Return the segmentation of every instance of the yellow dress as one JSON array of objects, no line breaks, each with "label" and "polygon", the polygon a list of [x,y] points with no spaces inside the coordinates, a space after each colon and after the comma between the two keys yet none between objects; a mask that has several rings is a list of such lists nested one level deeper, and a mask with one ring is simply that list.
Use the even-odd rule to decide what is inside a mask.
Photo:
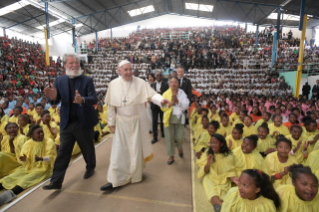
[{"label": "yellow dress", "polygon": [[[76,141],[73,149],[72,155],[75,155],[81,152],[81,150],[77,142]],[[61,143],[60,139],[60,135],[59,133],[55,139],[55,144],[60,145]]]},{"label": "yellow dress", "polygon": [[201,158],[196,161],[196,163],[199,167],[198,174],[198,178],[203,178],[202,182],[206,193],[207,199],[210,201],[213,196],[218,196],[220,200],[225,200],[226,193],[231,187],[231,182],[230,177],[235,177],[234,156],[230,153],[227,157],[222,154],[214,154],[214,162],[211,164],[209,173],[205,174],[204,168],[207,163],[207,155],[208,149],[202,154]]},{"label": "yellow dress", "polygon": [[269,127],[269,134],[272,135],[274,135],[272,134],[276,131],[278,132],[277,135],[275,135],[274,139],[277,140],[277,136],[280,134],[286,136],[290,134],[290,133],[287,127],[283,125],[282,124],[278,127],[275,126],[273,122],[272,124],[271,124],[267,127]]},{"label": "yellow dress", "polygon": [[50,107],[48,110],[50,113],[51,117],[53,117],[59,114],[58,113],[57,111],[59,109],[57,107],[55,108]]},{"label": "yellow dress", "polygon": [[8,123],[9,122],[1,121],[0,126],[0,134],[1,132],[3,136],[7,135],[6,130],[5,132],[5,127]]},{"label": "yellow dress", "polygon": [[211,139],[211,135],[209,134],[207,130],[205,130],[201,135],[196,143],[196,145],[194,145],[193,149],[197,152],[201,151],[202,148],[207,148],[209,147],[209,143]]},{"label": "yellow dress", "polygon": [[[191,120],[192,126],[191,126],[193,131],[195,130],[198,125],[196,124],[199,123],[201,124],[201,117],[202,117],[200,113],[199,115],[196,111],[195,113],[193,113],[192,117],[191,115]],[[197,121],[195,123],[195,121],[197,117]]]},{"label": "yellow dress", "polygon": [[8,122],[9,121],[9,117],[5,114],[1,119],[1,122]]},{"label": "yellow dress", "polygon": [[231,123],[235,123],[235,121],[239,119],[239,115],[238,115],[234,112],[230,115],[229,119]]},{"label": "yellow dress", "polygon": [[[261,126],[264,122],[263,118],[262,120],[261,118],[260,121],[259,119],[255,125],[256,130],[258,131],[259,126]],[[274,122],[269,119],[267,123],[268,125],[268,126]]]},{"label": "yellow dress", "polygon": [[317,177],[319,180],[319,150],[315,150],[311,152],[308,157],[306,163],[306,165],[310,167],[312,171]]},{"label": "yellow dress", "polygon": [[[29,131],[30,124],[26,124],[26,125],[22,127],[22,129],[25,137],[26,135],[26,138]],[[19,131],[20,133],[20,128]],[[28,139],[29,139],[29,138],[28,137]]]},{"label": "yellow dress", "polygon": [[107,115],[106,111],[102,112],[99,112],[99,117],[101,118],[100,123],[105,126],[106,124],[107,126]]},{"label": "yellow dress", "polygon": [[[212,120],[216,121],[221,118],[219,116],[219,115],[217,112],[214,114],[210,114],[209,117],[209,121],[214,121]],[[210,112],[211,112],[211,111],[210,110]]]},{"label": "yellow dress", "polygon": [[16,117],[17,116],[12,115],[9,120],[9,122],[12,122],[18,124],[18,120],[20,115]]},{"label": "yellow dress", "polygon": [[195,129],[193,138],[195,141],[195,145],[198,141],[198,140],[203,132],[207,130],[208,129],[204,129],[201,124],[200,126],[199,126]]},{"label": "yellow dress", "polygon": [[[304,144],[307,140],[305,140],[307,139],[301,136],[298,140],[296,140],[291,136],[293,135],[289,135],[285,137],[290,140],[292,143],[292,149],[293,149],[297,146],[298,142],[302,140],[302,142],[299,149],[296,151],[294,156],[296,159],[298,163],[302,163],[306,161],[305,160],[302,152]],[[309,146],[308,147],[309,149]]]},{"label": "yellow dress", "polygon": [[[226,138],[227,136],[232,134],[232,129],[233,129],[231,125],[229,124],[225,127],[221,124],[219,129],[218,129],[216,133],[220,134]],[[225,134],[226,132],[226,136]]]},{"label": "yellow dress", "polygon": [[104,104],[103,107],[103,111],[106,112],[107,112],[107,108],[108,110],[107,104]]},{"label": "yellow dress", "polygon": [[295,187],[292,185],[283,185],[277,188],[276,189],[276,193],[277,192],[281,200],[281,206],[279,210],[277,211],[282,212],[318,212],[319,210],[319,195],[317,194],[315,198],[311,201],[304,201],[299,198],[296,194],[295,191]]},{"label": "yellow dress", "polygon": [[57,134],[61,133],[60,132],[60,116],[59,115],[55,115],[53,118],[55,123],[56,123],[57,126],[56,131],[57,129]]},{"label": "yellow dress", "polygon": [[[32,139],[28,140],[23,146],[20,153],[20,156],[26,155],[27,159],[22,165],[11,174],[1,179],[0,182],[5,189],[12,189],[17,185],[25,189],[26,189],[38,183],[51,176],[52,174],[54,162],[57,154],[55,144],[53,140],[51,139],[44,138],[44,140],[39,142],[35,141]],[[49,157],[51,161],[41,161],[35,162],[35,155],[42,157]]]},{"label": "yellow dress", "polygon": [[33,115],[33,119],[36,121],[38,121],[41,117],[41,115],[39,115],[34,111]]},{"label": "yellow dress", "polygon": [[[45,137],[50,138],[54,140],[55,138],[53,134],[52,134],[50,130],[46,124],[42,124],[44,123],[41,121],[40,126],[42,126],[44,134]],[[55,122],[51,121],[50,122],[50,126],[56,130],[57,130],[57,126]]]},{"label": "yellow dress", "polygon": [[[296,158],[290,155],[288,155],[288,159],[286,163],[281,163],[278,158],[277,153],[277,151],[271,153],[266,156],[265,161],[270,176],[274,176],[276,174],[280,172],[283,172],[285,167],[289,166],[293,164],[297,164],[297,162]],[[282,179],[275,180],[274,184],[273,182],[274,187],[277,187],[281,185],[290,184],[292,183],[292,180],[288,173],[286,175],[282,177]]]},{"label": "yellow dress", "polygon": [[3,139],[1,143],[0,162],[0,178],[4,176],[9,174],[21,165],[19,157],[23,145],[26,141],[26,137],[18,134],[13,141],[13,142],[15,149],[15,154],[10,151],[9,137],[8,135],[3,137]]},{"label": "yellow dress", "polygon": [[35,109],[31,110],[29,108],[28,113],[28,115],[34,117],[35,113],[36,113]]},{"label": "yellow dress", "polygon": [[228,191],[222,206],[221,211],[222,212],[275,212],[277,211],[273,201],[260,195],[257,199],[253,200],[245,199],[241,198],[240,194],[239,193],[238,187],[233,187],[235,188],[232,188]]},{"label": "yellow dress", "polygon": [[94,131],[98,131],[99,133],[98,141],[96,142],[100,142],[102,137],[102,132],[99,122],[96,126],[95,124]]},{"label": "yellow dress", "polygon": [[103,133],[110,132],[111,132],[107,124],[103,129],[102,131]]},{"label": "yellow dress", "polygon": [[237,178],[238,176],[239,178],[241,174],[244,170],[249,169],[257,169],[264,172],[264,173],[268,174],[268,172],[267,167],[263,158],[260,154],[256,149],[254,150],[250,153],[245,154],[242,150],[241,147],[238,147],[233,150],[233,154],[235,158],[235,162],[234,164]]},{"label": "yellow dress", "polygon": [[253,125],[251,125],[248,127],[245,125],[243,129],[244,133],[243,131],[243,138],[244,138],[246,137],[254,134],[255,135],[259,134],[258,133],[256,129]]},{"label": "yellow dress", "polygon": [[264,152],[269,148],[273,148],[277,147],[275,145],[275,141],[270,136],[266,136],[266,138],[264,139],[259,138],[257,144],[257,148],[255,149],[259,152]]},{"label": "yellow dress", "polygon": [[[315,132],[307,132],[305,128],[306,127],[303,127],[303,131],[302,136],[306,138],[308,140],[313,140],[316,135],[319,134],[319,132],[316,128]],[[309,153],[315,149],[319,149],[319,144],[317,143],[319,143],[317,139],[317,142],[310,144],[309,145],[307,149],[308,149]]]},{"label": "yellow dress", "polygon": [[243,122],[238,118],[232,125],[234,128],[236,124],[244,124],[244,122]]},{"label": "yellow dress", "polygon": [[232,140],[232,146],[231,146],[230,150],[232,150],[242,145],[243,141],[243,140],[242,138],[238,140],[235,140],[232,136],[232,134],[229,135],[225,138],[227,143],[228,148],[229,146],[229,140]]}]

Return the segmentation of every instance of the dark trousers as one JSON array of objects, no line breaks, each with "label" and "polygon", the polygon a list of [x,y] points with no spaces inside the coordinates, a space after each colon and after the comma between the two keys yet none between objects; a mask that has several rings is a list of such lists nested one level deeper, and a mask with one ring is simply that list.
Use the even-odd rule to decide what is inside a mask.
[{"label": "dark trousers", "polygon": [[53,174],[51,180],[52,183],[63,183],[64,177],[70,161],[75,142],[77,141],[83,155],[83,157],[86,163],[86,170],[91,171],[95,169],[96,165],[96,160],[94,142],[94,128],[89,129],[87,128],[82,128],[82,124],[79,121],[75,122],[69,123],[65,129],[61,130],[60,134],[60,138],[61,142],[54,165]]},{"label": "dark trousers", "polygon": [[158,138],[158,115],[160,115],[160,123],[161,133],[164,134],[163,117],[163,112],[157,105],[156,108],[152,109],[152,120],[153,118],[152,122],[153,126],[152,125],[153,134],[153,138],[156,139]]}]

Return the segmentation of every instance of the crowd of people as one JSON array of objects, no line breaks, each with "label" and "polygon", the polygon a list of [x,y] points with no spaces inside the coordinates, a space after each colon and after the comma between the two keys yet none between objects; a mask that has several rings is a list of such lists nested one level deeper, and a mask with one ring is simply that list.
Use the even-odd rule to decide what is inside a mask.
[{"label": "crowd of people", "polygon": [[[279,42],[278,54],[282,60],[275,63],[273,72],[270,72],[272,35],[268,30],[260,32],[257,49],[255,45],[255,34],[246,32],[237,26],[143,30],[132,33],[128,38],[100,39],[99,43],[101,51],[92,56],[93,60],[83,65],[83,73],[91,76],[95,85],[98,102],[95,106],[99,121],[94,127],[94,141],[111,132],[108,126],[107,115],[108,106],[102,103],[110,81],[116,77],[119,60],[127,60],[131,62],[135,77],[139,77],[149,82],[155,91],[171,101],[168,108],[149,105],[152,115],[152,121],[153,145],[157,140],[157,117],[162,112],[161,122],[163,126],[161,133],[166,141],[169,166],[174,162],[175,146],[177,146],[179,156],[183,158],[183,130],[187,120],[182,118],[187,110],[198,169],[198,176],[202,181],[205,192],[215,211],[245,211],[258,207],[262,211],[292,211],[294,207],[306,211],[319,211],[318,181],[319,135],[319,99],[303,96],[299,99],[293,98],[292,90],[278,72],[280,64],[286,64],[287,60],[295,61],[299,48],[288,38],[283,37]],[[6,203],[24,190],[38,183],[52,174],[53,166],[60,144],[60,112],[61,104],[50,104],[48,98],[42,92],[55,78],[64,74],[64,61],[59,58],[56,62],[52,60],[48,68],[45,64],[45,57],[40,45],[6,37],[0,39],[1,45],[0,68],[1,93],[0,154],[0,189],[8,189],[1,195],[0,205]],[[310,46],[304,60],[315,63],[318,58],[317,46]],[[77,154],[82,150],[75,144],[72,154]],[[174,39],[165,39],[175,31]],[[168,72],[167,78],[163,78],[163,72]],[[308,187],[300,185],[306,182]]]}]

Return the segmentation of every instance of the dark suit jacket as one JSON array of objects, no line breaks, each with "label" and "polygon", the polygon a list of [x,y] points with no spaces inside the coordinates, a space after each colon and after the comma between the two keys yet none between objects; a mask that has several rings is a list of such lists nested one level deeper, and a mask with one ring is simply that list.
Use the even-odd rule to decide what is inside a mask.
[{"label": "dark suit jacket", "polygon": [[[87,128],[93,128],[98,122],[98,116],[94,106],[98,101],[94,85],[92,78],[84,75],[80,75],[76,81],[75,86],[75,91],[78,90],[79,94],[85,99],[85,103],[83,105],[75,104],[76,111],[78,119],[81,123],[82,127]],[[55,101],[50,100],[51,104],[58,104],[61,100],[60,117],[61,117],[60,124],[60,129],[65,129],[68,123],[69,119],[70,106],[73,102],[75,93],[72,98],[72,102],[70,102],[69,82],[69,78],[67,75],[63,75],[55,79],[54,85],[57,91],[57,97]]]},{"label": "dark suit jacket", "polygon": [[[161,96],[166,90],[168,90],[169,87],[167,83],[163,81],[162,80],[161,89],[161,94],[160,92]],[[160,107],[152,103],[151,102],[151,107],[152,111],[154,109],[160,109]],[[156,92],[156,82],[155,82],[151,84],[151,86]]]},{"label": "dark suit jacket", "polygon": [[184,77],[183,76],[183,81],[182,86],[179,87],[186,93],[186,94],[189,100],[190,101],[191,101],[192,93],[192,87],[191,82],[188,78]]}]

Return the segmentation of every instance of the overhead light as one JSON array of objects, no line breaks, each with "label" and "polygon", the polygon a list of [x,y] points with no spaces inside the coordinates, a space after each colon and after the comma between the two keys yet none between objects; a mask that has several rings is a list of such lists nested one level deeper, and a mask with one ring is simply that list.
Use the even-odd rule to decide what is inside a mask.
[{"label": "overhead light", "polygon": [[192,3],[185,3],[185,8],[191,10],[196,10],[208,12],[212,12],[213,10],[213,5],[196,4]]},{"label": "overhead light", "polygon": [[75,26],[74,24],[75,28],[82,27],[84,25],[82,24],[75,24]]},{"label": "overhead light", "polygon": [[154,6],[152,5],[144,7],[141,8],[128,11],[127,11],[131,17],[132,17],[143,14],[155,11]]}]

